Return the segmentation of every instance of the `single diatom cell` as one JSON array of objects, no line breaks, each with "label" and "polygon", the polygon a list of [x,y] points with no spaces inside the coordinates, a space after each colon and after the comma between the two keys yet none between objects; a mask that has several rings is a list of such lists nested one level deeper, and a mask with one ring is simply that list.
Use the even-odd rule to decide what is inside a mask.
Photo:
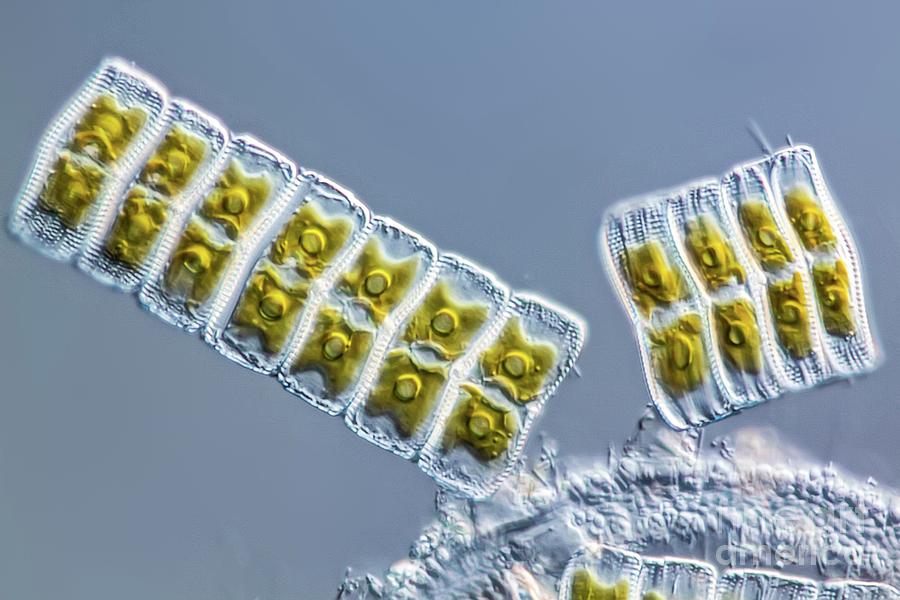
[{"label": "single diatom cell", "polygon": [[156,241],[168,217],[169,210],[166,202],[155,196],[151,190],[142,186],[135,186],[130,191],[120,207],[117,217],[106,243],[106,249],[112,258],[135,267],[140,265],[146,260]]},{"label": "single diatom cell", "polygon": [[795,260],[787,243],[778,228],[767,205],[761,201],[747,201],[741,204],[739,212],[740,222],[751,247],[758,261],[768,271],[776,272]]},{"label": "single diatom cell", "polygon": [[696,389],[702,385],[708,376],[708,366],[701,335],[702,331],[702,320],[699,314],[688,314],[678,318],[673,324],[649,332],[653,365],[659,381],[670,394],[677,397]]},{"label": "single diatom cell", "polygon": [[[584,568],[575,571],[572,580],[569,600],[629,600],[629,586],[627,581],[621,580],[612,585],[605,585],[597,581],[588,569]],[[655,598],[645,598],[642,600],[658,600]]]},{"label": "single diatom cell", "polygon": [[762,367],[762,350],[760,333],[754,309],[750,302],[744,299],[740,299],[735,301],[713,304],[713,311],[715,326],[719,347],[731,368],[747,373],[758,374]]},{"label": "single diatom cell", "polygon": [[822,261],[813,265],[813,279],[824,328],[830,334],[840,336],[848,336],[854,333],[855,329],[849,286],[849,278],[846,266],[841,259],[833,261]]},{"label": "single diatom cell", "polygon": [[397,347],[386,355],[379,378],[365,404],[365,411],[372,416],[387,415],[395,424],[398,434],[404,438],[409,438],[419,431],[435,407],[442,389],[448,377],[448,368],[443,365],[419,365],[410,350]]},{"label": "single diatom cell", "polygon": [[736,259],[733,249],[715,222],[706,216],[701,216],[693,220],[689,221],[685,224],[687,247],[695,265],[702,274],[709,289],[716,290],[734,280],[739,283],[743,283],[745,279],[744,269]]},{"label": "single diatom cell", "polygon": [[641,571],[641,557],[629,551],[604,545],[589,545],[576,552],[566,566],[559,584],[559,599],[564,600],[637,600],[635,593],[639,586]]},{"label": "single diatom cell", "polygon": [[263,268],[250,277],[232,317],[234,326],[254,329],[262,340],[262,345],[267,353],[274,354],[281,352],[291,333],[297,316],[308,294],[309,284],[303,281],[291,285],[281,277],[279,272],[271,268]]},{"label": "single diatom cell", "polygon": [[181,192],[191,180],[205,157],[208,149],[203,139],[179,126],[174,126],[166,133],[165,137],[144,166],[138,177],[140,183],[166,196],[173,196]]},{"label": "single diatom cell", "polygon": [[625,264],[634,300],[645,315],[649,315],[652,310],[658,306],[665,306],[686,296],[686,290],[679,272],[673,268],[663,248],[657,242],[651,242],[626,250]]},{"label": "single diatom cell", "polygon": [[776,281],[768,285],[768,294],[775,325],[777,336],[782,346],[795,358],[804,358],[812,352],[812,344],[807,307],[807,302],[802,279],[799,273],[794,273],[791,279]]},{"label": "single diatom cell", "polygon": [[785,192],[784,200],[788,216],[803,245],[807,250],[816,251],[828,249],[835,244],[836,239],[826,215],[812,194],[804,187],[799,186]]},{"label": "single diatom cell", "polygon": [[40,196],[41,207],[57,214],[63,223],[70,228],[75,228],[84,221],[88,211],[99,196],[102,184],[106,175],[103,170],[90,160],[63,151],[51,171],[45,187]]},{"label": "single diatom cell", "polygon": [[139,107],[127,108],[121,107],[113,96],[103,95],[95,100],[88,111],[76,125],[70,147],[73,151],[85,154],[101,164],[110,165],[118,160],[147,120],[147,113]]},{"label": "single diatom cell", "polygon": [[304,204],[288,222],[273,243],[270,259],[277,264],[282,265],[293,259],[295,267],[299,274],[311,279],[321,274],[344,248],[355,229],[353,218],[346,214],[329,215],[324,212],[316,202],[311,201]]},{"label": "single diatom cell", "polygon": [[313,330],[302,351],[292,365],[292,372],[314,371],[321,376],[323,386],[329,395],[340,395],[355,382],[373,342],[373,333],[359,328],[336,307],[326,307],[321,309]]},{"label": "single diatom cell", "polygon": [[227,237],[232,240],[236,240],[240,233],[247,229],[262,208],[272,191],[272,185],[266,174],[250,175],[245,172],[238,162],[232,161],[216,183],[213,189],[203,203],[199,213],[223,228]]},{"label": "single diatom cell", "polygon": [[[218,119],[183,99],[174,98],[153,78],[118,58],[104,61],[46,129],[14,209],[11,230],[38,251],[60,260],[76,259],[79,268],[99,281],[136,294],[141,305],[164,321],[201,337],[225,357],[256,372],[277,377],[286,390],[331,415],[342,414],[352,432],[413,462],[445,488],[462,495],[485,497],[518,467],[529,429],[579,355],[586,331],[584,323],[541,298],[516,297],[489,271],[452,255],[440,254],[428,240],[386,217],[376,217],[349,191],[315,171],[303,167],[251,135],[234,135]],[[445,456],[443,441],[464,387],[481,390],[483,400],[471,406],[471,421]],[[504,334],[503,362],[488,361],[482,374],[479,359],[508,323],[519,322],[518,338]]]},{"label": "single diatom cell", "polygon": [[404,297],[409,290],[415,278],[419,265],[419,259],[415,256],[395,260],[386,255],[381,241],[374,236],[368,241],[356,262],[337,284],[338,290],[343,291],[367,307],[376,324],[382,322],[387,315]]},{"label": "single diatom cell", "polygon": [[456,446],[461,446],[478,459],[484,461],[492,461],[504,454],[508,449],[517,429],[516,417],[511,410],[490,400],[476,385],[464,384],[461,388],[461,398],[451,414],[444,433],[443,442],[443,451],[449,454]]},{"label": "single diatom cell", "polygon": [[402,336],[403,341],[410,344],[417,343],[424,344],[446,359],[456,358],[465,351],[473,337],[487,320],[490,310],[490,305],[485,303],[468,302],[460,301],[454,297],[451,285],[448,281],[439,281],[425,298],[422,304],[412,316]]},{"label": "single diatom cell", "polygon": [[182,299],[188,306],[197,306],[207,301],[214,293],[234,247],[233,243],[227,240],[222,241],[218,240],[208,224],[196,218],[188,224],[172,254],[170,262],[165,274],[165,282],[166,290],[170,295]]},{"label": "single diatom cell", "polygon": [[550,344],[527,339],[520,318],[514,317],[506,325],[495,343],[484,352],[480,359],[481,370],[485,379],[501,388],[509,399],[522,403],[530,401],[537,397],[544,385],[547,376],[551,373],[557,359],[556,349]]},{"label": "single diatom cell", "polygon": [[642,556],[639,582],[638,599],[643,600],[712,600],[715,592],[717,577],[716,569],[711,565],[703,561],[672,557],[664,557]]}]

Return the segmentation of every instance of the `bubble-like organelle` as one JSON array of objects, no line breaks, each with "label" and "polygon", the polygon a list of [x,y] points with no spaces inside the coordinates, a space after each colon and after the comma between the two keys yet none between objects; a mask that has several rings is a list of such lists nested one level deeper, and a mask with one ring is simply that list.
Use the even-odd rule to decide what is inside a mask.
[{"label": "bubble-like organelle", "polygon": [[900,495],[840,473],[832,466],[819,467],[763,429],[739,430],[731,441],[715,440],[705,448],[697,431],[676,433],[649,414],[621,450],[611,450],[606,460],[559,460],[552,442],[545,443],[542,455],[532,469],[507,480],[491,498],[477,502],[438,493],[438,516],[412,546],[408,559],[400,560],[383,576],[348,577],[341,587],[341,599],[547,599],[588,597],[663,600],[766,600],[778,598],[897,599],[900,580]]},{"label": "bubble-like organelle", "polygon": [[184,100],[171,98],[156,80],[119,59],[105,61],[48,128],[14,211],[10,228],[31,246],[57,259],[71,260],[97,280],[136,294],[144,307],[166,321],[201,337],[224,356],[257,372],[277,377],[287,390],[332,415],[343,414],[348,428],[375,444],[416,463],[441,484],[462,494],[485,496],[518,466],[533,421],[573,366],[587,329],[580,319],[540,298],[512,293],[489,272],[458,257],[441,253],[426,239],[387,218],[374,216],[353,194],[248,135],[234,135],[214,117]]},{"label": "bubble-like organelle", "polygon": [[878,364],[877,352],[867,323],[858,256],[845,224],[825,185],[811,148],[793,145],[767,157],[737,167],[720,179],[702,179],[674,189],[623,202],[607,212],[601,234],[601,252],[611,279],[634,326],[653,403],[667,423],[678,429],[700,426],[789,391],[807,388],[828,380],[868,372]]}]

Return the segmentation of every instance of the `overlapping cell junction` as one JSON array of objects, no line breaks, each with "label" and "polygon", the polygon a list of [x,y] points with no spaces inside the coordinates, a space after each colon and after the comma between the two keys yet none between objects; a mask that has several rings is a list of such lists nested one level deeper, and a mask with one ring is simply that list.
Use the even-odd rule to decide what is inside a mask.
[{"label": "overlapping cell junction", "polygon": [[510,291],[495,275],[461,258],[440,252],[425,239],[389,219],[373,215],[352,194],[317,173],[302,168],[252,136],[231,134],[217,119],[183,99],[171,99],[160,83],[122,60],[106,60],[55,118],[44,136],[17,203],[10,228],[28,244],[53,258],[72,261],[99,281],[136,294],[142,305],[165,321],[200,335],[223,355],[255,371],[277,377],[287,390],[332,415],[343,414],[347,426],[365,439],[416,463],[440,484],[473,498],[490,494],[517,465],[534,420],[579,355],[586,329],[581,320],[542,298]]},{"label": "overlapping cell junction", "polygon": [[548,441],[531,469],[509,479],[491,498],[475,502],[439,493],[437,518],[412,545],[408,558],[398,561],[385,574],[349,575],[338,591],[343,600],[399,599],[564,600],[730,600],[897,599],[900,580],[900,494],[845,474],[833,466],[820,467],[764,429],[745,429],[726,439],[705,442],[697,431],[675,432],[648,413],[629,441],[600,460],[559,459],[553,443]]}]

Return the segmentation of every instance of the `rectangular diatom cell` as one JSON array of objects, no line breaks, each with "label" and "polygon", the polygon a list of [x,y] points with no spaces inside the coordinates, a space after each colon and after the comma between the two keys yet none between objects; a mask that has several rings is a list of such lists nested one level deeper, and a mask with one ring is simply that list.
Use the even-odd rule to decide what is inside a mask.
[{"label": "rectangular diatom cell", "polygon": [[371,232],[350,264],[335,278],[333,287],[321,300],[316,314],[305,329],[300,329],[292,342],[292,349],[279,370],[279,377],[286,389],[329,414],[335,415],[345,410],[354,396],[371,385],[362,376],[368,361],[380,362],[394,328],[420,300],[433,276],[436,250],[427,241],[388,219],[375,218]]},{"label": "rectangular diatom cell", "polygon": [[437,425],[429,437],[419,462],[421,468],[440,483],[475,497],[483,497],[492,493],[517,465],[534,421],[542,411],[544,403],[572,367],[583,343],[584,327],[578,318],[548,306],[546,302],[524,296],[514,296],[507,310],[507,317],[496,335],[485,340],[454,368],[454,382],[442,407]]},{"label": "rectangular diatom cell", "polygon": [[826,186],[812,149],[803,145],[778,151],[772,159],[771,180],[775,198],[786,215],[798,240],[811,275],[824,346],[832,367],[840,375],[849,375],[871,370],[877,362],[877,354],[867,320],[858,253],[853,240]]},{"label": "rectangular diatom cell", "polygon": [[802,389],[815,385],[828,377],[828,366],[821,348],[819,329],[811,286],[802,255],[802,251],[777,205],[765,173],[768,169],[766,161],[756,161],[736,168],[722,178],[723,203],[735,228],[740,229],[741,235],[736,236],[752,260],[748,261],[748,271],[754,271],[764,287],[760,305],[765,307],[765,323],[770,335],[773,366],[783,388],[790,390]]},{"label": "rectangular diatom cell", "polygon": [[126,291],[134,290],[147,274],[158,250],[164,255],[167,249],[159,247],[167,227],[180,225],[190,205],[186,201],[209,173],[215,170],[229,139],[229,133],[219,121],[186,101],[177,99],[171,102],[164,119],[165,132],[120,196],[113,200],[105,220],[94,229],[78,262],[80,268],[98,280]]},{"label": "rectangular diatom cell", "polygon": [[569,561],[560,580],[559,596],[560,600],[592,600],[596,598],[607,600],[639,600],[638,589],[642,560],[640,556],[631,552],[603,545],[590,545],[578,551]]},{"label": "rectangular diatom cell", "polygon": [[670,226],[683,262],[688,266],[698,291],[698,299],[706,312],[714,344],[710,367],[721,381],[730,405],[736,409],[748,407],[780,394],[780,387],[773,363],[777,361],[766,324],[765,283],[754,271],[745,266],[749,261],[740,245],[733,243],[737,236],[725,214],[718,180],[712,179],[694,184],[684,193],[673,196],[668,203]]},{"label": "rectangular diatom cell", "polygon": [[886,584],[847,580],[831,580],[823,583],[820,587],[818,600],[900,600],[900,592],[895,588]]},{"label": "rectangular diatom cell", "polygon": [[704,562],[677,558],[644,558],[642,563],[638,597],[639,600],[715,600],[717,572],[712,565]]},{"label": "rectangular diatom cell", "polygon": [[147,145],[155,138],[167,101],[167,94],[163,87],[148,75],[118,59],[106,60],[85,83],[54,120],[44,134],[29,175],[23,186],[15,208],[11,226],[13,232],[42,253],[59,260],[71,260],[79,250],[106,204],[114,202],[120,192],[124,176],[131,171]]},{"label": "rectangular diatom cell", "polygon": [[140,291],[140,301],[149,310],[167,322],[195,333],[204,327],[217,302],[227,302],[242,268],[236,259],[258,243],[260,235],[280,213],[282,206],[291,198],[296,168],[291,161],[249,136],[238,136],[231,139],[222,170],[209,180],[207,185],[195,191],[201,199],[192,201],[193,211],[180,231],[170,231],[174,239],[163,242],[168,254],[153,267]]},{"label": "rectangular diatom cell", "polygon": [[720,575],[717,583],[716,600],[814,600],[818,594],[818,587],[815,582],[804,578],[786,576],[773,571],[728,569]]},{"label": "rectangular diatom cell", "polygon": [[436,279],[420,304],[396,331],[381,362],[370,362],[373,373],[366,375],[374,382],[370,388],[355,398],[345,418],[349,427],[363,437],[381,447],[407,458],[411,457],[423,446],[432,427],[453,365],[497,322],[507,297],[507,290],[490,275],[464,260],[455,256],[443,255],[439,261]]},{"label": "rectangular diatom cell", "polygon": [[666,214],[669,198],[679,198],[681,190],[622,203],[607,213],[601,235],[601,250],[609,273],[622,303],[634,326],[647,384],[654,404],[665,422],[677,429],[700,426],[728,415],[733,409],[717,383],[710,364],[714,344],[701,294],[675,244]]},{"label": "rectangular diatom cell", "polygon": [[314,285],[329,287],[341,264],[358,248],[370,218],[369,211],[352,197],[316,175],[302,174],[291,205],[281,220],[271,241],[256,259],[242,288],[231,302],[222,304],[219,313],[212,316],[204,333],[205,339],[225,356],[257,372],[271,374],[276,371],[296,330],[305,317],[309,318],[315,306],[309,306]]}]

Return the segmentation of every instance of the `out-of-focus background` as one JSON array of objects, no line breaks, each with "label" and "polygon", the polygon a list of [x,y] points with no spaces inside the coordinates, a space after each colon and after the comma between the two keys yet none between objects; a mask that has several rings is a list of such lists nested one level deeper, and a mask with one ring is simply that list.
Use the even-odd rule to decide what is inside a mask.
[{"label": "out-of-focus background", "polygon": [[[897,397],[900,286],[897,282],[900,218],[895,176],[900,165],[899,7],[815,2],[676,3],[516,2],[156,2],[31,2],[0,7],[0,209],[5,219],[47,121],[104,55],[120,54],[159,77],[174,94],[189,98],[221,117],[235,131],[250,131],[292,157],[353,189],[375,212],[395,217],[435,242],[491,268],[515,288],[538,291],[583,314],[592,329],[579,369],[549,404],[538,428],[559,441],[561,454],[599,455],[629,434],[647,400],[632,333],[597,259],[595,236],[603,212],[616,199],[713,174],[760,153],[744,126],[753,116],[777,145],[786,133],[814,145],[864,254],[870,304],[888,360],[873,376],[779,399],[709,428],[710,439],[749,424],[773,424],[785,438],[819,457],[887,485],[899,485]],[[0,245],[0,599],[271,599],[332,597],[346,565],[379,571],[404,554],[432,513],[434,486],[416,467],[357,438],[342,424],[283,392],[276,383],[242,369],[89,279],[18,244],[4,230]]]}]

